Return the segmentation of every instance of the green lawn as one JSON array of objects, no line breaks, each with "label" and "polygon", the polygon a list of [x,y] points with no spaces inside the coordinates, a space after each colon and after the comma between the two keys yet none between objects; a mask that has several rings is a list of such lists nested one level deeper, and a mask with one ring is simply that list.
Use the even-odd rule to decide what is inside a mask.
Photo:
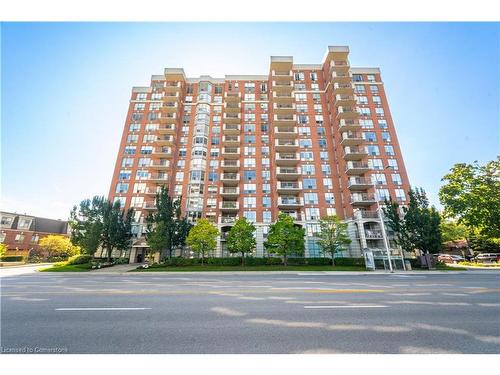
[{"label": "green lawn", "polygon": [[218,271],[365,271],[365,267],[349,266],[306,266],[308,265],[300,266],[287,266],[287,267],[278,265],[276,266],[233,266],[200,265],[196,266],[180,266],[176,267],[172,266],[156,267],[151,267],[147,269],[136,269],[128,272],[195,272]]},{"label": "green lawn", "polygon": [[90,264],[68,265],[60,264],[56,264],[52,266],[47,268],[40,269],[39,272],[86,272],[91,270],[91,266]]}]

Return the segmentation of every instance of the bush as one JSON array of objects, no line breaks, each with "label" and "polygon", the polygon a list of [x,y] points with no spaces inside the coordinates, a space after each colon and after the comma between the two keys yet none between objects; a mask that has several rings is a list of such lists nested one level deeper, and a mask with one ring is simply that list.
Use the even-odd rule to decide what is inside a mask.
[{"label": "bush", "polygon": [[287,260],[287,264],[292,266],[296,266],[305,265],[306,263],[306,258],[302,258],[303,257],[299,258],[288,258]]},{"label": "bush", "polygon": [[63,262],[68,260],[68,256],[52,256],[47,259],[47,261],[52,263],[55,262]]},{"label": "bush", "polygon": [[176,258],[164,258],[160,266],[171,266],[175,267],[184,266],[191,266],[196,265],[201,263],[201,259],[195,258],[192,259],[190,258],[174,257]]},{"label": "bush", "polygon": [[259,266],[266,265],[267,258],[265,258],[245,257],[245,265],[248,266]]},{"label": "bush", "polygon": [[365,267],[365,263],[364,258],[360,257],[362,258],[335,258],[335,262],[334,262],[336,266],[350,266]]},{"label": "bush", "polygon": [[283,263],[282,259],[278,257],[270,257],[266,258],[263,259],[266,259],[266,265],[282,265]]},{"label": "bush", "polygon": [[206,264],[214,265],[219,266],[237,266],[241,265],[241,258],[239,257],[226,257],[222,258],[207,258],[206,260]]},{"label": "bush", "polygon": [[330,258],[320,257],[318,258],[307,258],[307,264],[316,266],[317,265],[331,265],[331,260]]},{"label": "bush", "polygon": [[2,262],[19,262],[23,261],[23,256],[4,256],[0,258],[1,263]]},{"label": "bush", "polygon": [[114,260],[114,264],[129,264],[129,259],[127,258],[115,258]]},{"label": "bush", "polygon": [[92,259],[93,258],[91,255],[83,254],[81,255],[75,255],[69,258],[67,262],[68,265],[72,265],[83,264],[89,263]]}]

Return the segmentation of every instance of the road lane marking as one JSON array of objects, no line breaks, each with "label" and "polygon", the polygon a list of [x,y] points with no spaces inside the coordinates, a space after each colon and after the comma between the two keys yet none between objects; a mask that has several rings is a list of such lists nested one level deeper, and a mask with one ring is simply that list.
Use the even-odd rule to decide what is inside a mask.
[{"label": "road lane marking", "polygon": [[57,308],[54,310],[59,311],[122,311],[120,310],[126,311],[133,310],[131,311],[138,310],[150,310],[153,308],[147,307],[138,307],[134,308],[128,307],[105,307],[97,308],[99,307],[94,307],[92,308]]},{"label": "road lane marking", "polygon": [[468,294],[462,293],[441,293],[441,295],[452,296],[468,296]]},{"label": "road lane marking", "polygon": [[324,305],[315,306],[313,305],[309,306],[308,304],[308,306],[304,306],[305,309],[337,309],[358,308],[385,308],[389,306],[381,305],[346,305],[342,306]]},{"label": "road lane marking", "polygon": [[236,310],[228,308],[222,307],[215,307],[211,308],[211,312],[212,311],[219,314],[227,316],[238,317],[247,315],[246,313]]},{"label": "road lane marking", "polygon": [[431,295],[431,293],[390,293],[390,295],[397,296],[418,296]]}]

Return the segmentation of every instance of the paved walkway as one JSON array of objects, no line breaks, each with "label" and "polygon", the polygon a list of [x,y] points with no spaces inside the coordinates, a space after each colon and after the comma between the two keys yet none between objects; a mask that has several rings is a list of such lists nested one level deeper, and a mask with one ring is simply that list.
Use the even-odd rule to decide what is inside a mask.
[{"label": "paved walkway", "polygon": [[94,273],[123,273],[127,272],[136,268],[141,264],[139,263],[134,263],[132,264],[121,264],[110,267],[92,270],[91,272]]}]

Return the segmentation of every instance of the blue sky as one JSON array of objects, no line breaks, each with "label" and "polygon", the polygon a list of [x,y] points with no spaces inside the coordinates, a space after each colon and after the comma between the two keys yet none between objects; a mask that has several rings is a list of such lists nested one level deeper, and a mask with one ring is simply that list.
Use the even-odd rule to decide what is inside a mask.
[{"label": "blue sky", "polygon": [[220,23],[2,23],[1,30],[1,125],[2,209],[64,219],[73,205],[88,197],[107,194],[123,127],[132,86],[148,85],[151,74],[161,74],[164,67],[183,67],[188,76],[210,75],[221,78],[226,74],[268,74],[269,55],[293,55],[295,63],[320,63],[328,45],[349,45],[351,66],[380,67],[411,184],[425,188],[433,204],[439,204],[437,196],[441,178],[455,162],[489,161],[499,155],[500,24],[474,23]]}]

